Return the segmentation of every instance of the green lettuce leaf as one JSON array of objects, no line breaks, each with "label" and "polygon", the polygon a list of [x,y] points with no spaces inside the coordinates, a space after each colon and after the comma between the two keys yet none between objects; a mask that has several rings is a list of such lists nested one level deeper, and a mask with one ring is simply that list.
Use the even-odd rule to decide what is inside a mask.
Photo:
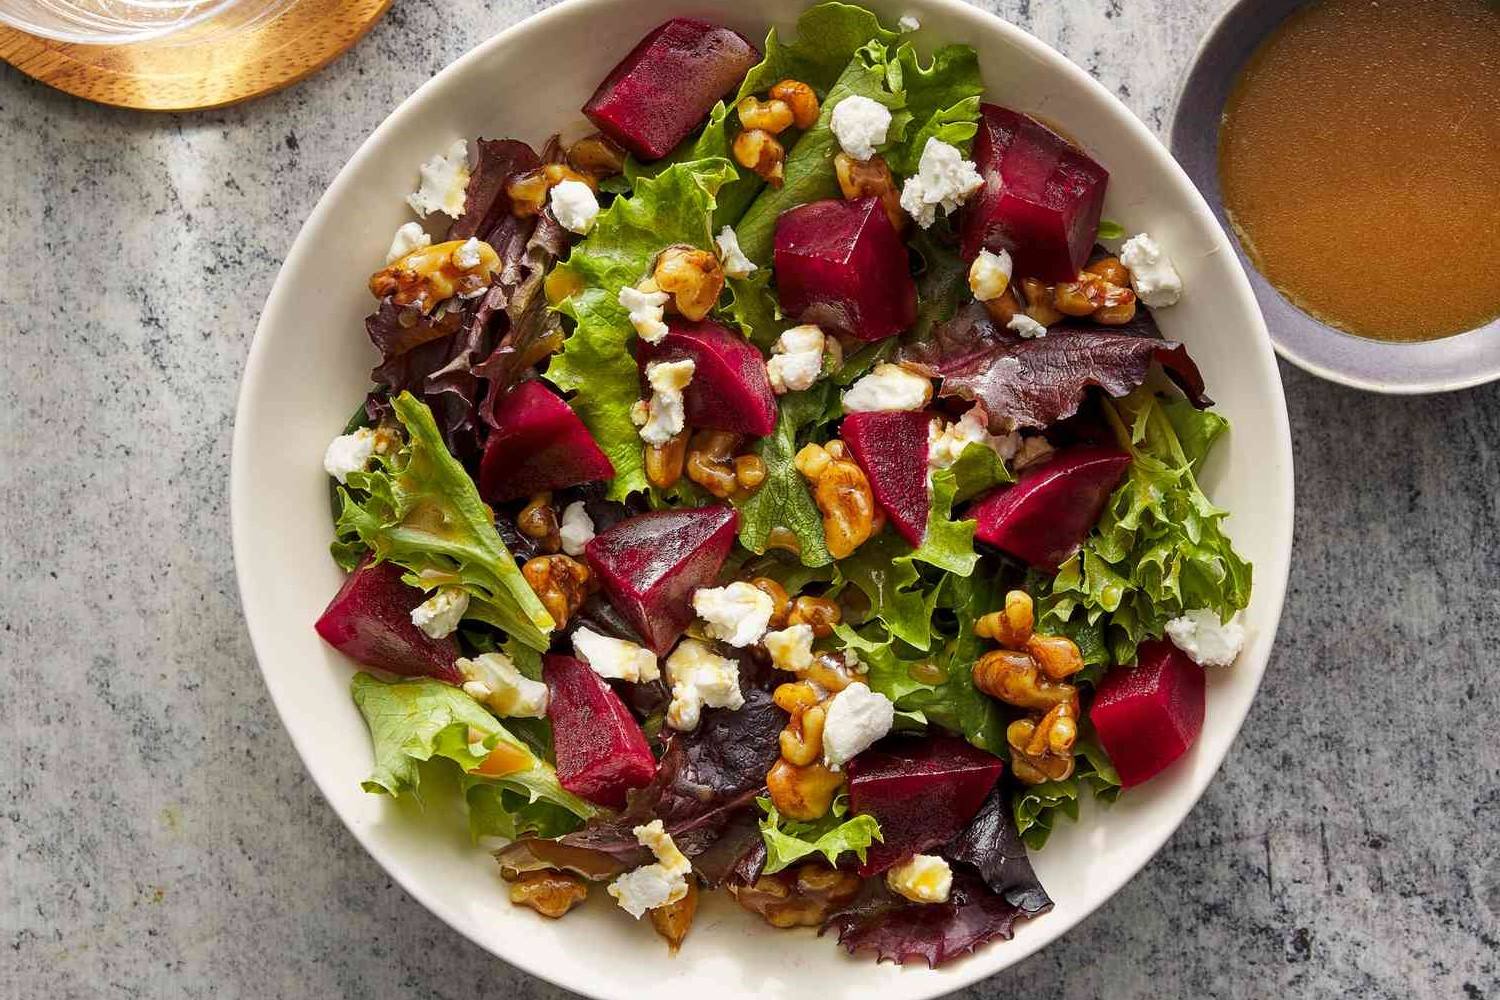
[{"label": "green lettuce leaf", "polygon": [[762,266],[744,278],[729,278],[726,283],[726,290],[718,309],[721,318],[738,327],[745,336],[765,352],[770,352],[780,334],[792,324],[783,317],[776,294],[771,287],[772,270]]},{"label": "green lettuce leaf", "polygon": [[757,442],[756,450],[766,465],[766,480],[757,491],[738,505],[740,516],[739,541],[745,548],[754,553],[765,553],[771,530],[780,527],[792,530],[800,543],[799,557],[804,566],[825,566],[833,561],[826,545],[821,516],[808,489],[806,481],[796,469],[793,460],[807,435],[828,414],[831,389],[826,381],[804,391],[789,393],[780,399],[775,432]]},{"label": "green lettuce leaf", "polygon": [[939,587],[923,587],[920,574],[911,558],[912,548],[888,528],[837,564],[836,592],[851,584],[862,592],[870,604],[871,614],[887,627],[891,635],[920,650],[928,650],[932,641],[932,616],[939,594]]},{"label": "green lettuce leaf", "polygon": [[955,485],[954,503],[960,503],[1001,484],[1013,481],[1013,476],[1009,468],[994,449],[977,442],[970,442],[950,469]]},{"label": "green lettuce leaf", "polygon": [[691,142],[685,142],[666,157],[648,164],[641,164],[631,156],[626,159],[624,177],[628,183],[624,190],[632,190],[641,177],[655,177],[670,167],[681,163],[718,158],[732,162],[735,176],[718,189],[713,217],[713,228],[716,234],[723,225],[731,225],[740,218],[764,185],[763,181],[752,171],[733,163],[732,142],[739,130],[737,117],[732,108],[720,101],[711,111],[707,122]]},{"label": "green lettuce leaf", "polygon": [[1097,800],[1110,804],[1117,799],[1121,790],[1118,774],[1086,722],[1075,745],[1075,773],[1064,781],[1049,781],[1038,785],[1021,787],[1013,796],[1012,809],[1017,828],[1028,848],[1038,850],[1044,847],[1060,816],[1076,821],[1079,814],[1079,800],[1084,793],[1091,792]]},{"label": "green lettuce leaf", "polygon": [[547,368],[547,376],[562,389],[578,393],[569,402],[614,465],[616,473],[607,496],[617,500],[646,487],[641,440],[628,412],[640,395],[638,370],[630,346],[636,334],[617,298],[621,288],[644,279],[655,256],[668,245],[683,244],[713,250],[712,216],[716,206],[716,193],[738,175],[728,160],[710,159],[675,164],[654,177],[639,178],[630,197],[620,196],[601,214],[593,231],[558,267],[566,284],[579,288],[556,306],[577,324]]},{"label": "green lettuce leaf", "polygon": [[[977,522],[970,520],[952,520],[952,512],[958,487],[958,479],[953,467],[936,471],[931,478],[932,503],[926,528],[921,545],[904,558],[925,563],[961,577],[969,576],[980,558],[972,545]],[[965,455],[975,446],[965,449]]]},{"label": "green lettuce leaf", "polygon": [[547,649],[553,621],[524,578],[496,530],[490,514],[463,466],[448,452],[428,407],[404,391],[392,400],[395,413],[407,431],[408,441],[394,456],[380,458],[374,471],[350,473],[347,487],[339,489],[341,508],[337,527],[340,540],[356,539],[383,561],[392,561],[406,569],[405,582],[424,589],[447,585],[461,585],[472,598],[466,616],[493,625],[538,651]]},{"label": "green lettuce leaf", "polygon": [[[466,798],[478,814],[471,814],[471,828],[478,832],[514,837],[524,832],[554,831],[565,825],[575,826],[599,812],[594,806],[561,788],[554,769],[526,743],[459,688],[429,678],[386,682],[360,672],[352,682],[352,695],[370,730],[374,757],[372,773],[362,784],[366,791],[397,796],[418,794],[423,763],[437,759],[448,759],[463,772]],[[494,748],[504,744],[524,766],[502,777],[492,778],[472,774]]]},{"label": "green lettuce leaf", "polygon": [[917,227],[909,242],[923,260],[923,269],[917,279],[918,293],[918,309],[912,337],[919,341],[928,339],[934,327],[952,318],[959,305],[970,299],[971,295],[967,280],[968,266],[958,252],[957,238],[953,233],[949,222],[944,216],[926,231]]},{"label": "green lettuce leaf", "polygon": [[867,850],[872,842],[883,839],[877,820],[871,815],[859,815],[844,819],[847,812],[847,795],[841,795],[827,815],[816,821],[806,822],[783,820],[769,798],[761,797],[756,800],[765,815],[760,821],[760,829],[767,853],[764,874],[774,874],[812,854],[821,854],[831,864],[836,864],[839,856],[852,851],[861,863],[865,863]]},{"label": "green lettuce leaf", "polygon": [[929,65],[923,67],[912,44],[906,41],[898,49],[887,70],[887,85],[891,92],[904,95],[904,106],[912,121],[900,140],[890,144],[883,154],[888,164],[897,175],[904,176],[917,172],[921,153],[929,138],[936,138],[967,153],[978,128],[980,97],[983,87],[976,49],[966,45],[949,45],[938,50]]},{"label": "green lettuce leaf", "polygon": [[790,78],[807,83],[820,93],[827,93],[835,84],[857,51],[872,41],[893,44],[901,35],[883,27],[874,13],[861,7],[837,2],[826,2],[810,7],[799,17],[794,41],[786,44],[774,28],[768,33],[762,61],[748,72],[736,97],[736,101],[750,94],[762,94],[779,81]]}]

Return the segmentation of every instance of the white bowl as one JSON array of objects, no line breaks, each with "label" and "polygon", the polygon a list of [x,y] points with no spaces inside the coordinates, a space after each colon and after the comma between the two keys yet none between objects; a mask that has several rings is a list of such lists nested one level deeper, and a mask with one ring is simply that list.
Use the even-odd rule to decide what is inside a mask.
[{"label": "white bowl", "polygon": [[249,631],[271,696],[312,776],[349,829],[402,886],[443,920],[498,957],[556,984],[600,998],[818,996],[823,1000],[925,998],[949,992],[1018,962],[1068,930],[1112,895],[1154,854],[1191,809],[1225,756],[1252,702],[1271,649],[1286,584],[1293,520],[1292,459],[1283,395],[1266,330],[1236,256],[1200,195],[1146,127],[1085,72],[1017,28],[956,0],[905,0],[873,3],[890,24],[908,12],[921,18],[924,42],[963,41],[978,47],[990,99],[1057,121],[1112,171],[1106,216],[1154,234],[1171,250],[1188,288],[1182,303],[1159,314],[1166,335],[1187,342],[1234,431],[1217,449],[1203,479],[1212,497],[1233,511],[1229,529],[1256,571],[1247,648],[1234,669],[1211,672],[1205,733],[1181,762],[1110,809],[1089,809],[1079,825],[1064,824],[1033,863],[1057,907],[1002,941],[937,971],[847,957],[830,938],[773,929],[719,897],[704,907],[682,952],[672,959],[646,922],[632,922],[601,892],[564,921],[547,921],[508,903],[492,859],[469,842],[461,817],[432,795],[425,815],[360,790],[371,759],[366,730],[347,693],[353,665],[318,640],[312,625],[342,578],[326,551],[331,532],[322,451],[364,395],[375,356],[360,322],[373,306],[364,285],[408,211],[403,203],[420,162],[458,137],[515,135],[535,142],[580,122],[578,110],[603,74],[649,29],[671,14],[701,14],[761,39],[772,22],[789,31],[804,4],[797,0],[663,0],[573,0],[534,16],[476,48],[425,84],[383,123],[343,169],[307,220],[271,292],[247,362],[235,429],[231,491],[235,559]]}]

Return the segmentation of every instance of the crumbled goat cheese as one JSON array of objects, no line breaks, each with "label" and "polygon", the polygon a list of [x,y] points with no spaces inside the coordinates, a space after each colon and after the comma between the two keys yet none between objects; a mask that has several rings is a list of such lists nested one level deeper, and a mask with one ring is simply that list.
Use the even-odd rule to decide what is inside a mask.
[{"label": "crumbled goat cheese", "polygon": [[700,588],[694,593],[692,601],[695,612],[707,625],[707,635],[738,648],[750,646],[759,641],[766,631],[775,609],[773,600],[768,594],[746,582],[736,581],[724,587]]},{"label": "crumbled goat cheese", "polygon": [[774,392],[779,395],[810,388],[822,373],[827,339],[819,327],[808,324],[793,327],[783,332],[773,346],[773,355],[767,362],[768,378]]},{"label": "crumbled goat cheese", "polygon": [[935,419],[929,427],[928,465],[931,470],[948,468],[955,464],[970,444],[978,444],[992,449],[1004,460],[1009,460],[1015,453],[1021,439],[1015,433],[999,436],[989,433],[985,413],[981,406],[975,406],[950,424]]},{"label": "crumbled goat cheese", "polygon": [[544,683],[527,678],[518,671],[509,657],[495,651],[472,658],[460,658],[454,662],[466,680],[461,687],[469,695],[487,706],[503,717],[545,718],[548,705],[548,688]]},{"label": "crumbled goat cheese", "polygon": [[942,856],[918,854],[886,872],[886,882],[890,890],[909,900],[919,903],[944,903],[949,899],[952,883],[952,872],[949,864]]},{"label": "crumbled goat cheese", "polygon": [[1204,666],[1228,666],[1233,663],[1244,646],[1245,636],[1241,613],[1236,613],[1227,623],[1221,622],[1218,614],[1210,609],[1196,609],[1166,623],[1165,630],[1172,643],[1197,663]]},{"label": "crumbled goat cheese", "polygon": [[329,445],[324,454],[324,471],[341,484],[345,484],[349,474],[364,470],[377,451],[377,434],[370,428],[359,428],[354,432],[336,437]]},{"label": "crumbled goat cheese", "polygon": [[724,273],[728,278],[745,278],[756,270],[756,265],[745,256],[738,241],[737,235],[732,227],[725,225],[715,239]]},{"label": "crumbled goat cheese", "polygon": [[912,15],[903,15],[898,21],[898,27],[903,32],[910,33],[919,30],[921,25],[919,19]]},{"label": "crumbled goat cheese", "polygon": [[650,910],[682,900],[689,890],[686,878],[691,871],[690,863],[677,846],[659,819],[647,824],[635,827],[633,833],[641,846],[649,848],[658,859],[655,863],[642,866],[619,876],[607,888],[607,892],[628,912],[637,919]]},{"label": "crumbled goat cheese", "polygon": [[466,270],[472,270],[477,268],[482,264],[481,243],[477,238],[470,237],[454,252],[452,258],[455,265]]},{"label": "crumbled goat cheese", "polygon": [[583,501],[575,501],[567,505],[563,512],[559,530],[561,545],[565,554],[576,557],[582,555],[586,546],[595,536],[595,525],[588,513]]},{"label": "crumbled goat cheese", "polygon": [[1124,242],[1119,255],[1120,262],[1131,272],[1131,282],[1139,301],[1152,308],[1168,307],[1178,302],[1183,292],[1182,281],[1171,260],[1157,242],[1147,234],[1141,233]]},{"label": "crumbled goat cheese", "polygon": [[812,648],[815,634],[810,625],[802,623],[779,630],[767,631],[763,638],[763,644],[775,667],[792,672],[800,672],[813,666]]},{"label": "crumbled goat cheese", "polygon": [[685,428],[685,407],[683,392],[690,383],[695,371],[695,363],[691,358],[678,361],[653,363],[647,366],[647,381],[654,392],[646,405],[646,418],[639,428],[640,437],[648,444],[661,446]]},{"label": "crumbled goat cheese", "polygon": [[572,640],[575,655],[602,677],[634,683],[657,680],[660,675],[656,654],[635,643],[597,633],[586,627],[579,627],[574,632]]},{"label": "crumbled goat cheese", "polygon": [[446,586],[440,588],[410,612],[410,621],[433,639],[445,638],[454,632],[468,608],[470,599],[467,591],[458,586]]},{"label": "crumbled goat cheese", "polygon": [[988,301],[999,297],[1006,291],[1013,271],[1013,262],[1011,256],[1007,250],[1002,249],[998,254],[982,249],[971,265],[968,276],[968,284],[976,301]]},{"label": "crumbled goat cheese", "polygon": [[823,738],[824,764],[835,770],[890,732],[894,720],[894,705],[886,696],[872,691],[866,684],[855,681],[841,691],[828,703],[825,720]]},{"label": "crumbled goat cheese", "polygon": [[1028,339],[1047,336],[1047,326],[1023,313],[1018,313],[1010,319],[1007,325],[1009,329]]},{"label": "crumbled goat cheese", "polygon": [[868,97],[853,95],[843,99],[834,107],[830,122],[830,127],[843,151],[855,160],[866,161],[875,155],[876,147],[885,143],[892,116],[885,106]]},{"label": "crumbled goat cheese", "polygon": [[870,373],[857,380],[843,395],[842,405],[845,412],[913,411],[923,409],[932,398],[932,385],[928,379],[894,364],[881,363]]},{"label": "crumbled goat cheese", "polygon": [[418,215],[424,218],[433,212],[442,212],[456,219],[463,213],[466,191],[470,176],[468,161],[467,143],[462,139],[454,141],[446,151],[435,155],[420,167],[421,182],[418,190],[408,196],[407,203]]},{"label": "crumbled goat cheese", "polygon": [[696,639],[683,639],[665,661],[665,674],[673,694],[666,715],[667,722],[672,728],[685,731],[697,728],[702,707],[715,707],[737,710],[743,706],[744,698],[739,686],[738,664],[715,653],[705,644]]},{"label": "crumbled goat cheese", "polygon": [[566,229],[577,234],[587,234],[593,227],[601,208],[593,191],[586,183],[576,180],[564,180],[552,187],[549,193],[549,201],[554,217]]},{"label": "crumbled goat cheese", "polygon": [[418,222],[408,222],[399,227],[394,235],[386,256],[386,264],[395,262],[415,250],[429,246],[433,243],[431,237]]},{"label": "crumbled goat cheese", "polygon": [[652,344],[658,343],[669,331],[663,319],[665,306],[670,298],[669,294],[656,289],[648,290],[627,286],[621,288],[618,297],[619,306],[627,310],[631,324],[641,338]]},{"label": "crumbled goat cheese", "polygon": [[901,194],[901,206],[924,229],[935,223],[937,209],[941,208],[945,214],[953,214],[971,194],[984,184],[972,162],[963,159],[958,149],[931,136],[923,149],[917,173],[907,178]]}]

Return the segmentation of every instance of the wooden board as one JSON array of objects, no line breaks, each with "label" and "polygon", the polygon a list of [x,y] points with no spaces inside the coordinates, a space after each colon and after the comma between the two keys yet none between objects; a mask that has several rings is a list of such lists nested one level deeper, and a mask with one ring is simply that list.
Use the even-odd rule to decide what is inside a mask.
[{"label": "wooden board", "polygon": [[41,39],[0,25],[0,57],[27,75],[67,93],[98,103],[142,110],[179,111],[220,107],[268,94],[298,82],[315,73],[353,46],[382,16],[392,0],[296,0],[285,12],[263,23],[199,43],[150,42],[118,46],[86,46]]}]

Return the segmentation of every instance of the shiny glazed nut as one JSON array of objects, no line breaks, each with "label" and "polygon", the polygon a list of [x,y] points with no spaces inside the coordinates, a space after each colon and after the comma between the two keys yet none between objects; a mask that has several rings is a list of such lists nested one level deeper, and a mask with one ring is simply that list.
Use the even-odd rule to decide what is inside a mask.
[{"label": "shiny glazed nut", "polygon": [[416,249],[372,275],[369,282],[370,292],[378,299],[389,297],[396,306],[415,308],[427,314],[440,303],[456,295],[471,297],[488,287],[500,265],[499,257],[490,245],[481,241],[455,240]]},{"label": "shiny glazed nut", "polygon": [[1061,680],[1082,670],[1084,665],[1081,652],[1074,641],[1065,636],[1053,636],[1032,634],[1025,642],[1025,648],[1048,678],[1055,681]]},{"label": "shiny glazed nut", "polygon": [[528,218],[539,214],[545,207],[550,189],[565,180],[575,180],[583,182],[593,189],[597,189],[597,180],[564,164],[550,163],[512,179],[506,186],[506,192],[510,201],[512,214],[521,218]]},{"label": "shiny glazed nut", "polygon": [[688,880],[688,892],[678,901],[648,910],[653,929],[668,943],[670,951],[675,953],[680,947],[691,927],[699,901],[699,890],[695,880],[691,876]]},{"label": "shiny glazed nut", "polygon": [[773,603],[773,612],[769,624],[771,629],[780,629],[785,627],[787,623],[787,617],[791,608],[791,603],[786,590],[779,582],[767,577],[755,577],[748,582],[771,598]]},{"label": "shiny glazed nut", "polygon": [[554,919],[562,917],[574,906],[586,899],[588,894],[588,884],[584,879],[576,875],[555,870],[540,870],[521,874],[509,885],[509,896],[513,904],[527,906],[544,916]]},{"label": "shiny glazed nut", "polygon": [[774,927],[821,926],[836,909],[850,902],[860,893],[861,879],[853,873],[841,871],[821,862],[810,862],[772,875],[763,875],[750,885],[731,889],[742,907],[759,915]]},{"label": "shiny glazed nut", "polygon": [[1017,315],[1024,311],[1013,287],[1009,287],[998,297],[984,301],[982,305],[993,321],[1002,326],[1006,326]]},{"label": "shiny glazed nut", "polygon": [[814,655],[813,665],[800,674],[804,679],[812,682],[827,691],[834,692],[843,691],[853,680],[853,676],[841,653],[833,652],[820,652]]},{"label": "shiny glazed nut", "polygon": [[805,680],[780,684],[773,692],[773,701],[776,705],[789,713],[795,713],[801,710],[819,704],[823,697]]},{"label": "shiny glazed nut", "polygon": [[644,462],[646,475],[650,483],[660,489],[669,489],[679,481],[684,470],[689,435],[689,431],[685,429],[661,445],[646,445],[644,449]]},{"label": "shiny glazed nut", "polygon": [[1105,257],[1084,267],[1084,272],[1096,275],[1108,282],[1117,286],[1130,287],[1131,279],[1130,271],[1125,266],[1118,257]]},{"label": "shiny glazed nut", "polygon": [[596,132],[577,141],[567,150],[568,163],[579,173],[597,178],[603,178],[619,174],[624,170],[625,152],[606,136]]},{"label": "shiny glazed nut", "polygon": [[721,263],[715,254],[686,245],[676,245],[666,249],[658,256],[653,273],[653,279],[660,290],[672,294],[677,312],[695,322],[704,319],[717,302],[724,285],[725,277]]},{"label": "shiny glazed nut", "polygon": [[716,430],[700,430],[694,434],[688,447],[686,468],[688,477],[717,498],[726,499],[734,495],[739,486],[732,457],[740,437],[732,432]]},{"label": "shiny glazed nut", "polygon": [[794,119],[792,108],[786,102],[773,98],[764,102],[753,96],[745,96],[738,102],[736,109],[742,125],[745,129],[758,129],[776,135],[792,126]]},{"label": "shiny glazed nut", "polygon": [[863,470],[849,458],[842,442],[834,439],[825,446],[810,443],[798,452],[794,459],[795,466],[812,485],[814,499],[822,514],[826,546],[835,559],[846,557],[873,535],[875,524],[875,509],[872,490]]},{"label": "shiny glazed nut", "polygon": [[586,565],[565,555],[535,556],[522,566],[523,577],[541,601],[557,627],[561,628],[581,606],[588,594],[591,582],[591,572]]},{"label": "shiny glazed nut", "polygon": [[900,233],[906,223],[907,217],[900,203],[901,193],[888,166],[882,157],[877,155],[866,161],[855,160],[847,154],[840,152],[835,156],[834,165],[841,192],[847,201],[869,196],[878,196],[893,227]]},{"label": "shiny glazed nut", "polygon": [[1068,703],[1077,704],[1077,688],[1068,683],[1054,682],[1045,677],[1031,656],[1023,651],[999,650],[984,654],[974,665],[972,675],[975,686],[985,693],[1011,705],[1045,712],[1059,704]]},{"label": "shiny glazed nut", "polygon": [[1135,294],[1129,286],[1116,284],[1089,270],[1079,273],[1077,280],[1056,285],[1053,295],[1053,304],[1059,312],[1073,316],[1090,316],[1097,322],[1107,325],[1119,325],[1127,322],[1135,316]]},{"label": "shiny glazed nut", "polygon": [[793,601],[786,621],[788,625],[806,624],[812,627],[815,638],[825,638],[832,635],[842,616],[839,606],[833,601],[826,598],[809,596],[799,596]]},{"label": "shiny glazed nut", "polygon": [[1054,303],[1053,288],[1034,278],[1023,278],[1020,283],[1022,293],[1026,302],[1026,314],[1035,321],[1049,326],[1058,322],[1062,319],[1063,314],[1056,309]]},{"label": "shiny glazed nut", "polygon": [[782,759],[793,765],[804,767],[813,763],[822,755],[823,742],[822,737],[826,714],[824,707],[820,704],[801,708],[794,712],[790,721],[778,736]]},{"label": "shiny glazed nut", "polygon": [[559,524],[556,511],[551,502],[552,497],[550,492],[536,494],[517,516],[517,527],[521,534],[535,541],[542,552],[553,553],[559,551],[561,545]]},{"label": "shiny glazed nut", "polygon": [[1034,624],[1034,606],[1030,595],[1025,591],[1016,589],[1006,593],[1004,610],[983,615],[975,625],[975,635],[994,640],[1002,647],[1010,649],[1023,649],[1032,636]]},{"label": "shiny glazed nut", "polygon": [[1071,776],[1075,766],[1073,751],[1077,736],[1076,708],[1071,702],[1056,705],[1038,720],[1034,717],[1015,720],[1007,728],[1007,742],[1011,751],[1012,773],[1023,783],[1034,785],[1050,780],[1061,781]]},{"label": "shiny glazed nut", "polygon": [[773,803],[782,815],[794,820],[810,821],[820,818],[828,813],[837,792],[843,785],[844,777],[829,770],[820,763],[812,763],[805,766],[795,765],[784,759],[778,759],[767,775],[767,788]]},{"label": "shiny glazed nut", "polygon": [[784,149],[774,136],[764,130],[752,129],[740,133],[735,139],[732,146],[733,157],[740,165],[751,170],[774,187],[780,188],[784,180]]},{"label": "shiny glazed nut", "polygon": [[769,97],[786,103],[792,111],[794,125],[800,129],[808,129],[817,122],[820,111],[819,102],[815,92],[808,84],[792,79],[784,79],[770,88]]}]

